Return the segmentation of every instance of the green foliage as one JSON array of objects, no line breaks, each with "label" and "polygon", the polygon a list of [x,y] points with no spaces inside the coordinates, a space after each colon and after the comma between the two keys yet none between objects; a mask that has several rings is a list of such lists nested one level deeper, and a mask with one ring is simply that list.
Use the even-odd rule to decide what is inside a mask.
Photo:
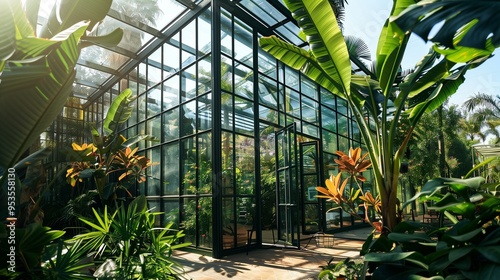
[{"label": "green foliage", "polygon": [[[94,26],[104,18],[111,4],[111,0],[101,1],[91,0],[67,1],[61,1],[59,10],[55,7],[44,27],[40,37],[36,37],[36,21],[29,22],[33,19],[37,19],[38,10],[24,11],[20,0],[1,0],[0,4],[3,8],[1,17],[2,33],[0,60],[0,118],[5,123],[0,128],[0,134],[5,136],[0,139],[0,144],[3,148],[0,152],[0,166],[4,168],[12,167],[27,149],[52,122],[60,112],[72,90],[72,85],[75,78],[75,67],[82,47],[82,42],[86,40],[90,46],[92,38],[87,35]],[[121,38],[121,32],[113,32],[111,43],[117,43]],[[32,8],[36,6],[25,5]]]},{"label": "green foliage", "polygon": [[117,198],[117,190],[122,189],[128,192],[128,189],[136,183],[141,183],[145,181],[144,170],[154,165],[147,157],[137,154],[138,147],[132,149],[131,147],[141,141],[157,141],[157,138],[146,135],[138,135],[127,139],[118,133],[120,126],[130,118],[133,106],[132,102],[136,98],[131,96],[132,93],[130,89],[126,89],[113,101],[107,114],[103,126],[106,133],[101,135],[95,127],[91,128],[93,143],[79,145],[75,143],[71,144],[73,149],[69,151],[69,158],[74,161],[71,166],[67,171],[66,177],[71,186],[75,187],[80,182],[87,181],[94,187],[102,201],[111,205],[113,201]]},{"label": "green foliage", "polygon": [[[477,52],[464,48],[449,54],[435,47],[415,65],[415,69],[409,75],[401,76],[400,67],[411,33],[402,31],[391,19],[395,18],[417,1],[409,0],[398,0],[394,2],[390,17],[385,23],[380,34],[376,55],[375,72],[369,72],[364,75],[351,74],[351,59],[356,55],[347,45],[327,0],[285,0],[285,4],[296,20],[301,30],[301,37],[308,42],[309,50],[300,48],[273,36],[260,38],[260,44],[263,49],[287,65],[298,70],[331,92],[346,100],[357,122],[361,134],[369,152],[373,167],[375,184],[380,195],[382,206],[382,216],[387,233],[394,228],[400,218],[396,208],[401,161],[413,131],[425,112],[433,111],[444,103],[448,97],[455,93],[464,80],[465,73],[471,68],[477,66],[490,57],[493,49]],[[455,59],[458,54],[468,58],[464,63],[459,65]],[[408,122],[406,127],[400,124]],[[444,57],[439,53],[445,53]]]},{"label": "green foliage", "polygon": [[362,275],[366,273],[364,262],[362,258],[356,259],[347,258],[339,261],[336,263],[333,262],[335,258],[334,256],[328,261],[326,266],[321,266],[322,270],[318,276],[318,279],[323,280],[334,280],[339,278],[337,277],[344,277],[349,280],[363,279]]},{"label": "green foliage", "polygon": [[[14,228],[15,235],[11,234],[11,227],[2,226],[2,232],[0,238],[0,261],[5,264],[12,259],[9,257],[11,246],[15,246],[15,253],[16,275],[20,277],[30,277],[41,271],[40,264],[42,260],[42,255],[47,245],[48,245],[53,241],[58,239],[64,235],[64,231],[56,230],[52,230],[48,227],[44,227],[37,223],[32,223],[23,228]],[[7,266],[2,270],[0,272],[0,276],[11,276],[13,275],[11,271],[7,271]],[[15,243],[13,243],[9,236],[15,236]]]},{"label": "green foliage", "polygon": [[182,231],[178,231],[171,228],[172,222],[161,228],[156,227],[156,218],[163,213],[153,212],[147,208],[147,202],[145,196],[139,196],[126,207],[122,204],[112,213],[108,213],[106,206],[102,214],[94,209],[94,220],[83,218],[80,219],[91,227],[92,231],[75,236],[72,240],[76,242],[82,242],[87,252],[93,259],[93,263],[98,266],[94,276],[103,279],[180,279],[182,272],[182,267],[173,261],[171,257],[174,250],[183,247],[189,246],[189,243],[178,243],[184,235]]},{"label": "green foliage", "polygon": [[375,240],[371,237],[366,242],[362,252],[373,270],[373,279],[494,279],[496,274],[500,271],[500,253],[498,249],[500,245],[500,198],[487,189],[499,188],[500,182],[492,186],[484,184],[484,178],[480,177],[465,179],[443,178],[432,179],[422,187],[422,191],[404,205],[410,204],[414,199],[429,204],[429,208],[438,211],[442,217],[446,216],[450,220],[445,225],[442,218],[438,228],[433,225],[414,222],[402,222],[387,237],[379,238]]}]

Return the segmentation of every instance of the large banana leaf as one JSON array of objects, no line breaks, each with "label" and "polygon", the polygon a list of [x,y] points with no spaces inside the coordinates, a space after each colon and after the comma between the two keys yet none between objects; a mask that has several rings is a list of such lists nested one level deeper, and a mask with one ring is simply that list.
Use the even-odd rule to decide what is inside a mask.
[{"label": "large banana leaf", "polygon": [[[377,46],[376,61],[376,71],[380,85],[385,95],[390,94],[390,88],[399,70],[409,36],[405,34],[393,23],[387,20],[380,34],[379,41]],[[394,2],[395,4],[391,13],[392,17],[400,13],[409,6],[416,2],[413,0],[400,0]]]},{"label": "large banana leaf", "polygon": [[342,87],[341,91],[346,94],[350,94],[351,66],[349,56],[345,41],[337,22],[335,15],[332,10],[328,1],[316,0],[303,1],[301,0],[284,0],[285,4],[292,13],[299,26],[305,34],[312,52],[318,63],[326,74]]},{"label": "large banana leaf", "polygon": [[[18,160],[21,155],[31,144],[52,122],[56,118],[71,92],[75,74],[75,65],[79,55],[78,42],[88,26],[88,22],[81,22],[59,34],[57,43],[50,45],[39,43],[50,49],[49,53],[34,61],[28,60],[8,64],[1,76],[2,80],[0,87],[0,119],[4,122],[0,129],[0,144],[3,148],[0,152],[0,165],[6,167],[12,166]],[[36,67],[39,71],[36,80],[25,74],[32,67]],[[28,38],[20,40],[18,47],[23,40],[28,40],[36,46],[37,42]]]},{"label": "large banana leaf", "polygon": [[120,124],[122,124],[127,121],[130,117],[132,113],[133,109],[133,105],[132,101],[134,101],[137,97],[131,97],[132,93],[131,89],[126,89],[114,100],[109,109],[106,115],[103,126],[105,131],[109,133],[115,132]]},{"label": "large banana leaf", "polygon": [[[500,1],[490,0],[429,0],[422,1],[406,10],[398,16],[392,19],[403,31],[412,31],[426,41],[430,40],[450,48],[454,48],[454,38],[464,27],[472,22],[474,24],[467,32],[457,45],[481,49],[485,49],[487,40],[489,37],[496,48],[500,45],[500,23],[497,18],[500,13]],[[444,21],[444,23],[432,39],[428,36],[435,26]]]},{"label": "large banana leaf", "polygon": [[113,0],[61,0],[60,6],[54,5],[46,25],[42,29],[40,37],[47,38],[51,38],[63,30],[64,30],[83,20],[87,20],[91,22],[89,25],[89,29],[91,29],[105,17],[111,6]]}]

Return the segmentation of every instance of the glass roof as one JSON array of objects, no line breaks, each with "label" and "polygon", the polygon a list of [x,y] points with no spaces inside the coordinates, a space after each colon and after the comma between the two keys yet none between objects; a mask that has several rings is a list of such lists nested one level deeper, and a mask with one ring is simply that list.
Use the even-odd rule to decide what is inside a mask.
[{"label": "glass roof", "polygon": [[[77,74],[72,95],[78,97],[82,105],[106,91],[120,75],[124,75],[127,71],[127,65],[136,64],[151,52],[150,45],[159,44],[166,39],[166,35],[172,26],[191,10],[198,9],[210,4],[210,0],[114,0],[110,10],[101,25],[95,30],[93,35],[103,35],[121,26],[124,31],[124,37],[117,47],[108,48],[100,46],[92,46],[83,49],[77,67]],[[281,0],[227,0],[223,4],[233,6],[232,11],[239,16],[252,21],[257,30],[264,35],[271,35],[272,31],[298,45],[304,42],[297,36],[298,28],[294,23],[293,19]],[[57,0],[42,0],[41,10],[39,16],[39,28],[45,23],[54,5]]]}]

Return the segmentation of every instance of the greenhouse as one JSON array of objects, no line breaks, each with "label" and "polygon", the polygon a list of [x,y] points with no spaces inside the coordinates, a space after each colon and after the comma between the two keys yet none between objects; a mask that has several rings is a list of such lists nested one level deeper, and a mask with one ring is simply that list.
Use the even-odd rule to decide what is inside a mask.
[{"label": "greenhouse", "polygon": [[[463,111],[445,102],[465,80],[466,73],[490,59],[500,40],[492,27],[466,12],[466,8],[434,0],[428,7],[419,1],[396,1],[383,24],[376,52],[372,58],[364,40],[343,34],[345,0],[0,0],[0,203],[9,205],[0,212],[6,232],[0,232],[1,260],[9,266],[0,271],[0,276],[31,277],[40,271],[48,279],[72,279],[78,275],[107,279],[164,279],[182,274],[170,259],[178,249],[221,259],[266,248],[304,251],[306,247],[338,249],[338,235],[361,229],[364,248],[349,248],[348,253],[336,253],[317,272],[326,277],[347,272],[331,262],[341,255],[340,265],[357,265],[355,279],[386,279],[387,273],[419,277],[484,275],[488,269],[498,270],[498,105],[491,108],[478,101],[490,97],[478,93],[465,102]],[[402,69],[405,49],[411,49],[413,32],[434,47],[411,69]],[[453,20],[439,9],[465,9]],[[439,21],[446,27],[426,38]],[[458,265],[447,259],[448,254],[462,260]],[[351,249],[357,254],[356,261],[349,262]],[[478,32],[476,26],[486,29],[471,37],[467,32]],[[467,260],[481,259],[475,267]]]}]

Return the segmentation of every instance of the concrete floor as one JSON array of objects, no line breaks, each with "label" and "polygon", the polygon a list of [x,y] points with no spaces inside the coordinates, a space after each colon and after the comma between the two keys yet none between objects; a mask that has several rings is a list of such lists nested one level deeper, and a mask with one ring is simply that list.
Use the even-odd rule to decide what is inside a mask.
[{"label": "concrete floor", "polygon": [[307,241],[303,242],[301,249],[297,249],[276,247],[272,247],[250,251],[248,255],[245,253],[240,253],[224,257],[223,259],[216,259],[201,254],[183,251],[178,251],[175,253],[176,261],[183,265],[185,270],[187,279],[200,280],[238,279],[253,280],[265,279],[266,280],[294,280],[317,279],[317,276],[321,270],[320,266],[325,265],[333,257],[339,260],[348,257],[357,257],[365,239],[371,231],[371,227],[366,229],[356,230],[340,233],[336,233],[334,237],[335,243],[332,248],[325,248],[317,247],[314,238],[307,245]]}]

